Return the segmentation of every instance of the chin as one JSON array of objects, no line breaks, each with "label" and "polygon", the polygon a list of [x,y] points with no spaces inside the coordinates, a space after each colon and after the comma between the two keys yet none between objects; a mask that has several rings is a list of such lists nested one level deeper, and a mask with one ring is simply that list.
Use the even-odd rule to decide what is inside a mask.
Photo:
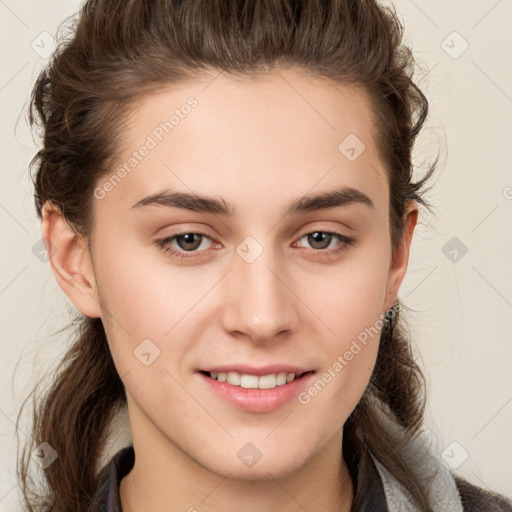
[{"label": "chin", "polygon": [[240,461],[238,457],[220,462],[217,458],[212,465],[208,464],[204,464],[205,468],[212,472],[232,480],[249,481],[261,481],[285,478],[300,470],[305,463],[304,458],[297,457],[292,460],[283,453],[276,450],[275,455],[271,457],[265,457],[264,452],[259,460],[245,463]]}]

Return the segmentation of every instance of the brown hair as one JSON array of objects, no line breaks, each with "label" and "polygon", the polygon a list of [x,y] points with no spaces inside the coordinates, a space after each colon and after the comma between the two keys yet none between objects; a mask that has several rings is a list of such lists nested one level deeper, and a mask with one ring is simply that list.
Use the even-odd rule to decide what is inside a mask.
[{"label": "brown hair", "polygon": [[[412,198],[429,209],[422,190],[436,167],[437,158],[420,181],[413,182],[412,148],[429,112],[427,99],[412,79],[415,62],[410,49],[402,45],[403,28],[395,11],[370,0],[88,0],[82,7],[72,36],[63,41],[41,73],[33,89],[29,113],[29,124],[42,127],[43,145],[33,159],[36,209],[39,215],[46,200],[56,204],[75,231],[86,237],[93,228],[91,203],[94,188],[116,157],[117,142],[124,123],[118,113],[127,116],[134,102],[163,87],[188,80],[205,72],[223,72],[242,77],[293,66],[336,84],[354,86],[367,93],[376,120],[377,146],[388,173],[390,189],[390,235],[394,252],[403,237],[404,208]],[[86,511],[97,485],[98,465],[113,417],[126,402],[124,387],[112,360],[101,320],[81,317],[75,340],[62,361],[55,379],[46,395],[34,403],[32,436],[18,462],[26,510]],[[424,376],[412,356],[409,337],[396,307],[382,329],[376,365],[364,395],[344,426],[343,453],[354,477],[357,464],[369,450],[409,491],[421,510],[432,511],[426,490],[410,468],[402,449],[380,421],[377,409],[388,410],[394,421],[405,428],[404,445],[417,434],[423,422],[425,402]],[[44,441],[59,453],[59,459],[43,471],[48,490],[44,494],[31,492],[28,471],[30,451]],[[363,497],[356,486],[354,511]]]}]

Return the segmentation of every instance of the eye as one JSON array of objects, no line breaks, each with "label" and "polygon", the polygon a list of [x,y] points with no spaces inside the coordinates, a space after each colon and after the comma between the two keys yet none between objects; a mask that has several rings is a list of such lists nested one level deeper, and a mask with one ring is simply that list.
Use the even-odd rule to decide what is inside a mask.
[{"label": "eye", "polygon": [[[202,244],[205,239],[212,240],[206,233],[192,232],[187,232],[178,234],[156,241],[156,243],[163,251],[179,258],[197,257],[195,253],[202,252],[197,250],[204,244]],[[171,244],[176,241],[177,247]],[[206,250],[203,246],[202,251]]]},{"label": "eye", "polygon": [[[303,235],[299,240],[306,239],[307,243],[317,252],[322,252],[332,254],[336,254],[342,251],[346,250],[347,246],[354,244],[355,240],[351,237],[336,232],[318,231],[314,231]],[[339,242],[332,249],[331,242],[336,241],[337,238]]]}]

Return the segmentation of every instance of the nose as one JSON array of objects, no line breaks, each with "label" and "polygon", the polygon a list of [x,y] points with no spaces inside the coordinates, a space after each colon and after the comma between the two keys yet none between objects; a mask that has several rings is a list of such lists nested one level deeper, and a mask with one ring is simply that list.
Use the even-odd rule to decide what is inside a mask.
[{"label": "nose", "polygon": [[297,310],[297,299],[293,292],[289,277],[284,269],[280,267],[274,256],[274,251],[267,249],[254,261],[249,263],[236,254],[234,260],[234,267],[227,277],[225,284],[225,302],[222,314],[223,327],[228,333],[240,337],[246,336],[256,343],[265,343],[297,329],[299,318]]}]

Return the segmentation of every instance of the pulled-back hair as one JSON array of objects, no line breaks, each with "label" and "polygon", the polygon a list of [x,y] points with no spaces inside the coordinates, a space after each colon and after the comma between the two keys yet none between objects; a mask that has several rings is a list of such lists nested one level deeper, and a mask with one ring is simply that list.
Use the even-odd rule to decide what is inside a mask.
[{"label": "pulled-back hair", "polygon": [[[337,84],[354,87],[366,92],[375,120],[376,145],[388,176],[391,250],[395,252],[403,236],[405,207],[411,199],[428,208],[424,186],[436,167],[437,158],[420,181],[413,181],[412,148],[428,114],[428,101],[413,80],[415,62],[410,49],[403,45],[403,28],[393,8],[379,5],[376,0],[91,0],[84,2],[70,36],[63,39],[38,78],[32,92],[29,114],[30,125],[41,129],[42,146],[31,162],[38,216],[47,200],[60,208],[69,225],[86,238],[93,230],[92,204],[94,187],[116,159],[124,119],[136,102],[159,89],[194,79],[202,74],[223,72],[242,78],[296,66],[306,74]],[[73,342],[63,359],[50,389],[33,404],[33,433],[18,461],[26,510],[86,511],[98,483],[99,462],[104,452],[111,422],[126,402],[125,389],[114,365],[101,319],[80,317]],[[432,511],[428,491],[410,468],[402,449],[421,429],[425,405],[425,379],[412,354],[409,333],[399,314],[404,306],[397,300],[381,331],[377,363],[362,398],[343,427],[343,455],[352,469],[370,451],[407,489],[421,510]],[[46,489],[33,492],[28,473],[31,450],[45,441],[59,454],[59,459],[44,470]],[[379,410],[384,410],[404,430],[403,447],[381,423]],[[356,485],[354,511],[363,497]]]}]

